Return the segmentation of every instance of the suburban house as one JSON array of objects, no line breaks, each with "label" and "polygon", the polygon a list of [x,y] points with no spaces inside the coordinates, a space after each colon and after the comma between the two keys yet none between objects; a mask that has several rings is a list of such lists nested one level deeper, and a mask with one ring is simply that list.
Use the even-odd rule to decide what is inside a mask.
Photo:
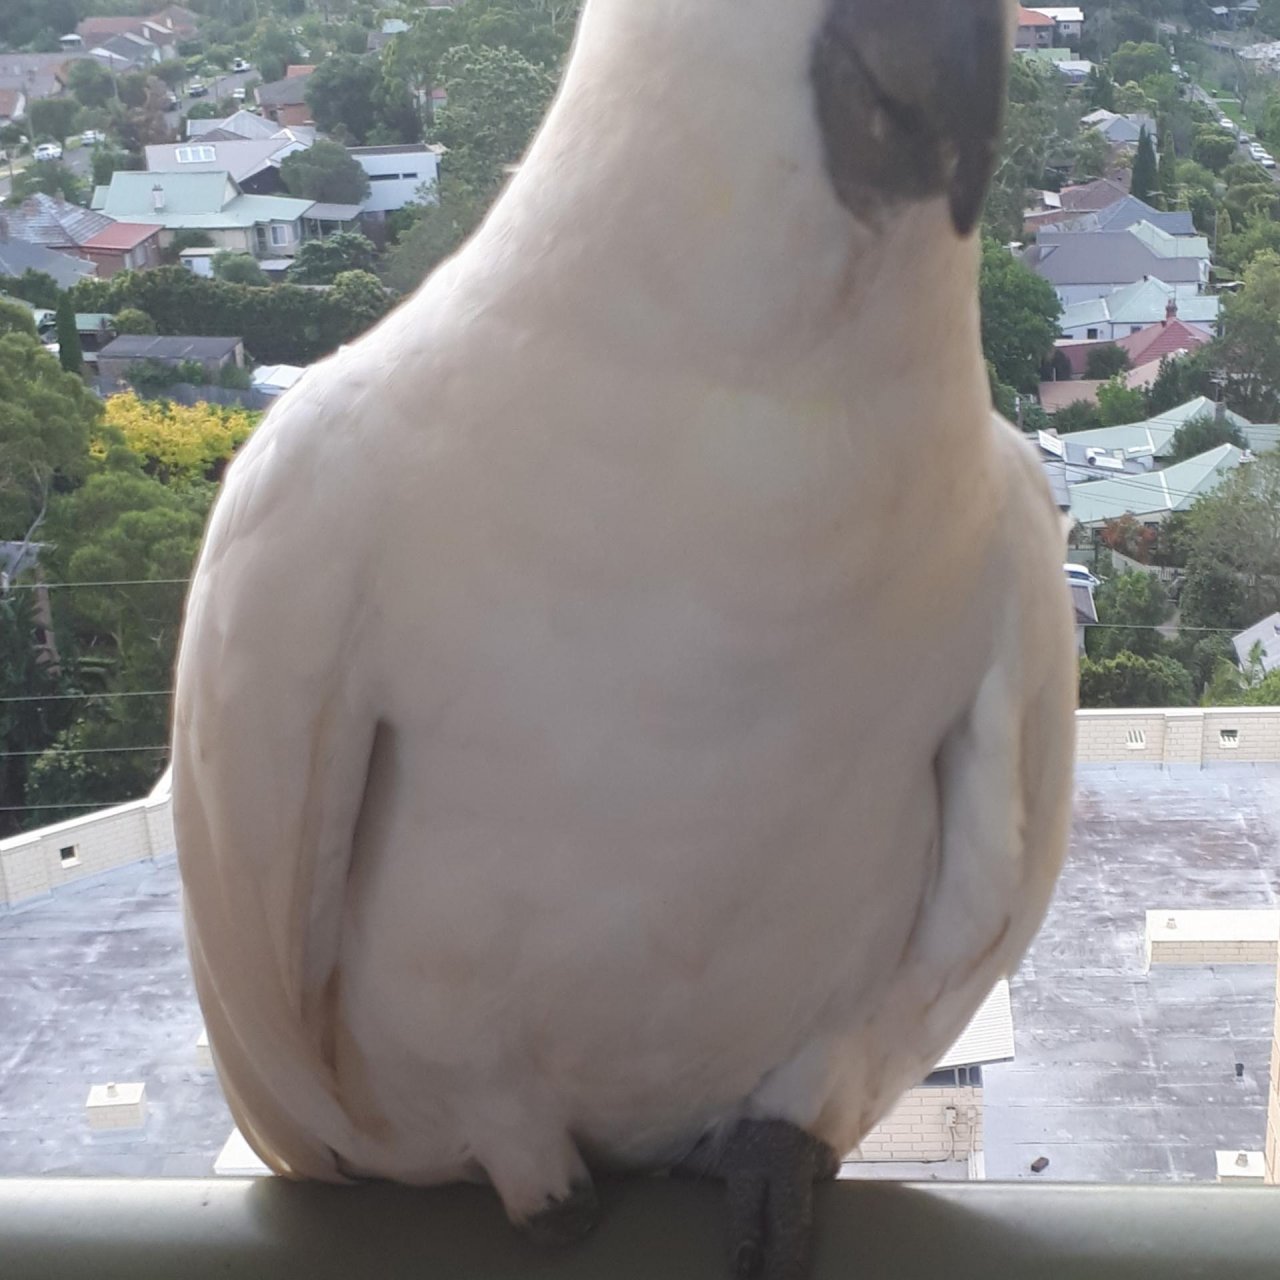
[{"label": "suburban house", "polygon": [[309,144],[316,140],[316,130],[311,126],[292,125],[284,127],[253,112],[241,109],[226,118],[190,119],[186,121],[187,139],[200,141],[219,140],[264,140],[287,135],[294,140]]},{"label": "suburban house", "polygon": [[1106,297],[1124,287],[1151,277],[1198,292],[1210,282],[1210,250],[1208,240],[1200,236],[1172,235],[1146,222],[1139,222],[1121,231],[1054,231],[1042,229],[1036,242],[1022,253],[1022,262],[1053,285],[1064,306]]},{"label": "suburban house", "polygon": [[274,399],[293,387],[306,371],[305,367],[284,364],[257,367],[252,374],[252,388]]},{"label": "suburban house", "polygon": [[[1083,433],[1073,433],[1063,436],[1050,431],[1039,431],[1037,438],[1038,447],[1042,460],[1047,464],[1056,462],[1066,484],[1070,485],[1118,476],[1148,474],[1153,470],[1153,462],[1151,458],[1131,459],[1098,446],[1082,444],[1077,437]],[[1065,506],[1069,509],[1070,501],[1068,493]]]},{"label": "suburban house", "polygon": [[131,32],[124,32],[94,45],[90,50],[91,56],[115,73],[143,70],[166,59],[166,51],[142,36]]},{"label": "suburban house", "polygon": [[29,270],[50,275],[62,289],[69,288],[80,280],[94,275],[95,267],[92,261],[28,242],[0,237],[0,277],[19,277]]},{"label": "suburban house", "polygon": [[1198,397],[1144,422],[1070,433],[1069,439],[1085,448],[1099,448],[1114,455],[1134,459],[1151,458],[1155,465],[1171,456],[1173,439],[1179,428],[1196,419],[1221,416],[1238,428],[1244,436],[1252,453],[1264,453],[1280,447],[1280,426],[1269,424],[1254,424],[1205,397]]},{"label": "suburban house", "polygon": [[116,171],[109,186],[95,189],[92,206],[118,222],[149,224],[161,227],[161,244],[167,247],[179,231],[199,231],[208,235],[215,248],[262,257],[291,257],[296,254],[304,237],[303,217],[313,208],[314,202],[287,197],[244,194],[226,171],[171,173]]},{"label": "suburban house", "polygon": [[107,44],[121,36],[129,36],[152,47],[160,56],[151,60],[166,60],[176,58],[180,38],[164,19],[133,16],[104,16],[88,16],[77,25],[75,33],[80,39],[81,46],[90,50]]},{"label": "suburban house", "polygon": [[1087,529],[1098,529],[1110,521],[1130,514],[1149,526],[1158,525],[1174,512],[1187,510],[1201,497],[1213,491],[1245,458],[1244,452],[1232,445],[1225,444],[1205,453],[1163,470],[1141,475],[1118,476],[1070,486],[1071,519]]},{"label": "suburban house", "polygon": [[311,111],[306,99],[306,90],[314,67],[295,66],[289,68],[283,80],[257,86],[255,90],[255,99],[262,112],[263,116],[281,126],[307,125],[312,123]]},{"label": "suburban house", "polygon": [[407,22],[399,18],[388,18],[383,20],[380,31],[369,33],[366,44],[366,52],[381,52],[395,36],[407,32],[410,28]]},{"label": "suburban house", "polygon": [[1256,657],[1264,675],[1280,667],[1280,612],[1269,616],[1233,637],[1232,643],[1242,668],[1252,665]]},{"label": "suburban house", "polygon": [[53,53],[17,53],[0,51],[0,89],[22,90],[28,104],[36,100],[60,95],[65,89],[65,69],[71,60],[65,52]]},{"label": "suburban house", "polygon": [[1036,49],[1046,49],[1054,46],[1056,31],[1056,24],[1053,18],[1040,11],[1019,6],[1017,14],[1015,36],[1015,49],[1023,50]]},{"label": "suburban house", "polygon": [[1104,297],[1067,305],[1059,321],[1060,331],[1065,338],[1114,340],[1140,331],[1168,316],[1170,301],[1176,302],[1179,320],[1211,337],[1216,335],[1221,306],[1221,297],[1201,295],[1195,285],[1173,285],[1154,277],[1139,281]]},{"label": "suburban house", "polygon": [[421,200],[423,188],[437,182],[440,156],[437,149],[426,144],[396,146],[366,146],[349,148],[349,153],[360,165],[370,180],[370,193],[361,206],[362,214],[380,223],[386,214]]},{"label": "suburban house", "polygon": [[125,270],[142,270],[161,265],[161,227],[156,224],[117,222],[98,232],[85,241],[80,251],[96,265],[98,275],[105,278]]},{"label": "suburban house", "polygon": [[171,366],[193,362],[200,363],[207,380],[215,380],[220,371],[229,366],[244,367],[245,355],[242,338],[236,337],[121,335],[101,349],[98,355],[99,374],[103,379],[119,382],[128,380],[130,366],[143,362],[152,361]]},{"label": "suburban house", "polygon": [[288,155],[307,149],[312,143],[295,138],[289,129],[284,129],[265,139],[230,139],[212,138],[207,134],[181,143],[149,145],[145,148],[146,171],[156,173],[184,173],[226,172],[245,195],[271,195],[285,192],[278,168]]},{"label": "suburban house", "polygon": [[1125,195],[1102,209],[1091,211],[1063,211],[1058,221],[1045,224],[1042,229],[1049,232],[1066,231],[1125,231],[1141,222],[1145,222],[1171,235],[1191,237],[1199,235],[1191,213],[1184,210],[1163,211],[1132,195]]},{"label": "suburban house", "polygon": [[1054,45],[1069,47],[1073,49],[1078,48],[1083,32],[1085,17],[1083,10],[1078,7],[1041,7],[1035,11],[1052,19],[1055,26]]},{"label": "suburban house", "polygon": [[27,101],[25,92],[20,88],[0,88],[0,126],[12,124],[16,120],[21,119],[25,116]]},{"label": "suburban house", "polygon": [[1158,146],[1158,133],[1156,121],[1151,117],[1141,113],[1120,114],[1100,109],[1082,118],[1081,124],[1100,133],[1112,147],[1136,148],[1140,140],[1141,132],[1145,129],[1153,144]]},{"label": "suburban house", "polygon": [[68,202],[58,196],[36,193],[24,199],[20,205],[0,210],[0,238],[37,244],[47,248],[82,256],[82,248],[93,236],[110,226],[111,220],[104,215]]}]

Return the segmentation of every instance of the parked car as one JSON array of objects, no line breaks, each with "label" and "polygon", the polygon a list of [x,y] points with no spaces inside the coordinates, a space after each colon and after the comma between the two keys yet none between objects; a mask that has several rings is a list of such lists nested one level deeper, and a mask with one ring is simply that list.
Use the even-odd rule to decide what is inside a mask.
[{"label": "parked car", "polygon": [[236,57],[232,63],[231,68],[232,72],[237,73],[243,73],[251,70],[251,66],[249,62],[241,57]]},{"label": "parked car", "polygon": [[1085,566],[1066,562],[1063,567],[1068,583],[1076,585],[1082,585],[1092,587],[1100,586],[1100,580]]},{"label": "parked car", "polygon": [[208,95],[208,89],[201,80],[193,80],[188,84],[187,91],[187,95],[192,98],[202,97]]},{"label": "parked car", "polygon": [[34,160],[40,161],[61,160],[64,150],[60,144],[52,142],[40,143],[34,148],[33,155]]},{"label": "parked car", "polygon": [[98,130],[90,129],[82,132],[80,136],[82,145],[89,146],[96,146],[105,143],[106,139],[104,132]]},{"label": "parked car", "polygon": [[246,97],[246,92],[245,88],[241,86],[237,86],[232,92],[231,97],[238,102],[243,102]]},{"label": "parked car", "polygon": [[1258,162],[1265,170],[1271,170],[1276,168],[1276,162],[1274,158],[1267,153],[1262,156],[1258,157]]}]

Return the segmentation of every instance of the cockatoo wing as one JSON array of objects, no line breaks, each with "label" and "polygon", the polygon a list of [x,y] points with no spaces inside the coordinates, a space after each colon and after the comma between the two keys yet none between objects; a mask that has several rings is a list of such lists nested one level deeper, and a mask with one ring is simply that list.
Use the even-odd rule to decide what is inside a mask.
[{"label": "cockatoo wing", "polygon": [[[302,386],[259,431],[231,468],[208,530],[187,607],[175,702],[174,767],[175,822],[185,893],[188,938],[199,995],[231,1110],[252,1147],[279,1173],[340,1181],[333,1148],[350,1150],[351,1123],[335,1095],[328,1062],[326,1005],[338,947],[344,884],[376,726],[362,647],[356,505],[343,500],[344,469],[325,464],[324,438],[311,432],[305,449],[288,429],[290,421],[316,421],[323,414]],[[327,523],[316,544],[317,523],[298,519],[304,508],[325,511]]]}]

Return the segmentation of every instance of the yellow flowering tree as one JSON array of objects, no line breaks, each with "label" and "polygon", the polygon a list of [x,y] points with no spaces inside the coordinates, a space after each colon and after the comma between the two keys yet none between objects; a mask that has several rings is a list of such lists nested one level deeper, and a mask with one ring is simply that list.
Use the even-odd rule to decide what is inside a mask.
[{"label": "yellow flowering tree", "polygon": [[104,427],[94,440],[94,453],[103,458],[112,444],[122,440],[129,450],[143,460],[146,470],[165,483],[217,477],[237,448],[246,440],[262,415],[245,410],[204,403],[188,406],[157,400],[143,400],[131,392],[108,397],[105,407]]}]

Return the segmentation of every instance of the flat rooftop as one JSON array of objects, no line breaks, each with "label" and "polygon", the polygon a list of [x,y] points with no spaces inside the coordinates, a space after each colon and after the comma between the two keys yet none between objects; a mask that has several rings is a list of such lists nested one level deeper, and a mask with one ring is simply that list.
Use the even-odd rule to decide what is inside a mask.
[{"label": "flat rooftop", "polygon": [[[1044,930],[1012,984],[1016,1060],[984,1068],[987,1177],[1101,1181],[1214,1181],[1217,1150],[1262,1149],[1276,974],[1266,965],[1143,968],[1146,910],[1273,909],[1280,904],[1280,765],[1165,772],[1146,766],[1080,770],[1072,852]],[[0,909],[0,1175],[208,1176],[233,1124],[212,1072],[200,1065],[196,1044],[201,1026],[183,945],[177,864],[172,858],[120,868],[14,910]],[[145,1081],[148,1116],[144,1130],[98,1135],[89,1129],[83,1106],[91,1084]],[[953,1178],[959,1171],[945,1166],[868,1166],[857,1173]],[[1051,1163],[1041,1175],[1030,1174],[1029,1163],[1043,1154]]]}]

